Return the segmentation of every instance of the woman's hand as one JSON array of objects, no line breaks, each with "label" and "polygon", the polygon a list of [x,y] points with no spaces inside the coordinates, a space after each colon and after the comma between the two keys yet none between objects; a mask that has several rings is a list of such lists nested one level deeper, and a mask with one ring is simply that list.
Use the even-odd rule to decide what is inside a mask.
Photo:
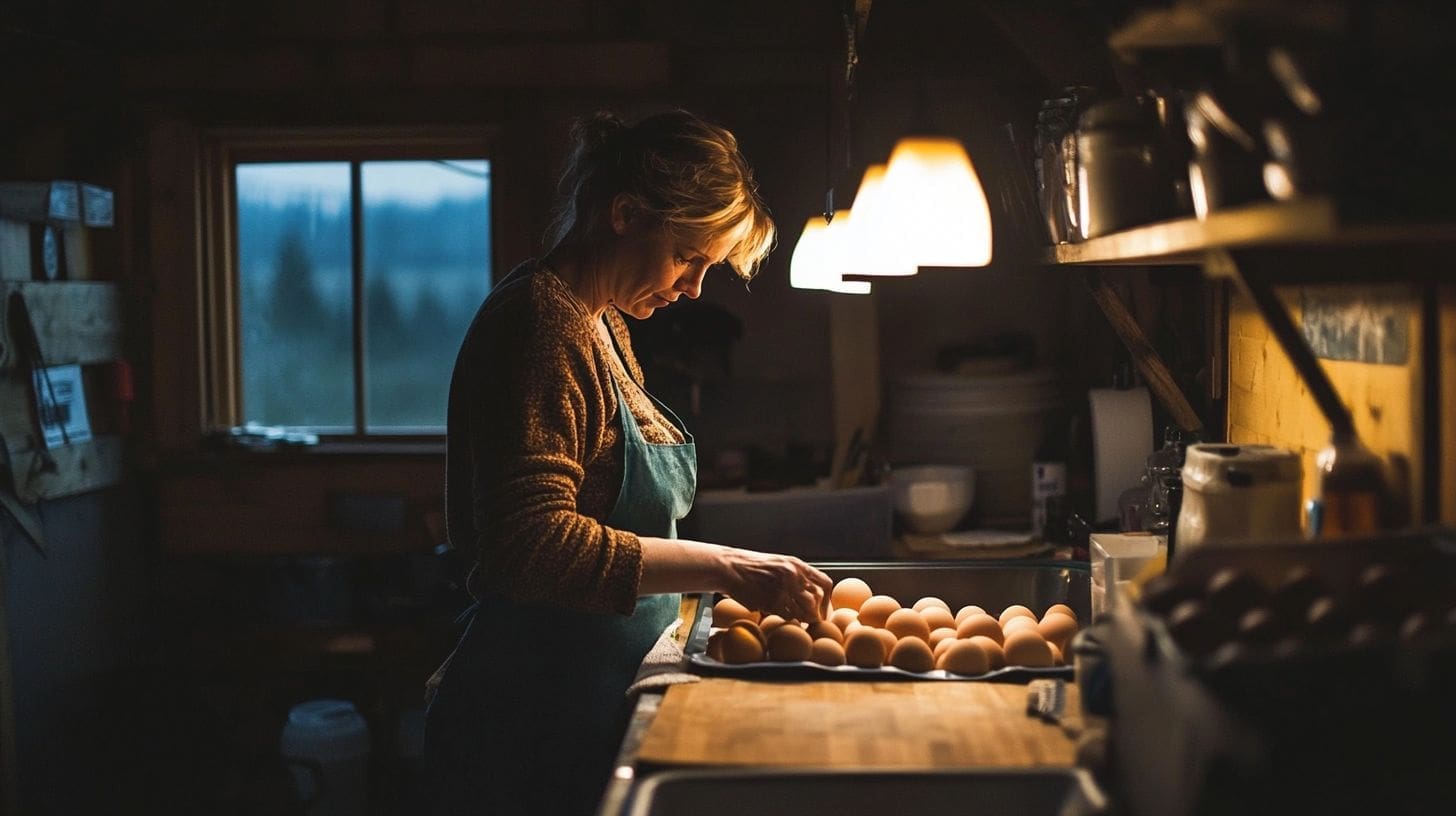
[{"label": "woman's hand", "polygon": [[721,560],[726,573],[724,592],[749,608],[768,614],[778,614],[786,618],[812,622],[822,619],[833,581],[820,570],[796,557],[727,547],[721,547]]}]

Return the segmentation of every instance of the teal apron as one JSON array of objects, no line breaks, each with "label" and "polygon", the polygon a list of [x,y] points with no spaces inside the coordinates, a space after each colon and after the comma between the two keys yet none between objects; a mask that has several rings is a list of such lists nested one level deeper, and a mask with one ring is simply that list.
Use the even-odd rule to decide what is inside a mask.
[{"label": "teal apron", "polygon": [[[606,784],[630,714],[626,692],[648,650],[680,613],[679,594],[640,597],[632,615],[599,614],[549,605],[520,603],[495,594],[482,598],[447,668],[427,715],[425,762],[433,814],[538,814],[556,816],[593,813]],[[605,525],[647,536],[675,538],[677,521],[690,510],[696,487],[696,454],[691,435],[671,411],[653,397],[654,404],[683,432],[686,444],[648,444],[614,379],[624,446],[623,485]]]}]

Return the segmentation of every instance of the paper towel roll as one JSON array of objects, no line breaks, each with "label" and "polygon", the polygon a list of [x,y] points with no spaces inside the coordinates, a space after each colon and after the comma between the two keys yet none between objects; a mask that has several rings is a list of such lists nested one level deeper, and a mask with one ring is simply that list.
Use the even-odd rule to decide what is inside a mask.
[{"label": "paper towel roll", "polygon": [[1126,389],[1092,389],[1089,393],[1091,424],[1093,439],[1094,481],[1097,522],[1118,518],[1117,499],[1124,490],[1138,486],[1146,466],[1146,460],[1152,451],[1152,414],[1149,393],[1145,388]]}]

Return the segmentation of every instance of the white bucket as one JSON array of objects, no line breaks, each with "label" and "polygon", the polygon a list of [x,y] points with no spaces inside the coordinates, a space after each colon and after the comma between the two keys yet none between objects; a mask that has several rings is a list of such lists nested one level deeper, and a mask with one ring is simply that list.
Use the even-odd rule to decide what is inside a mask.
[{"label": "white bucket", "polygon": [[344,700],[323,699],[300,703],[291,709],[280,740],[280,750],[294,777],[296,788],[310,816],[364,816],[367,812],[367,774],[370,740],[367,723],[351,702]]}]

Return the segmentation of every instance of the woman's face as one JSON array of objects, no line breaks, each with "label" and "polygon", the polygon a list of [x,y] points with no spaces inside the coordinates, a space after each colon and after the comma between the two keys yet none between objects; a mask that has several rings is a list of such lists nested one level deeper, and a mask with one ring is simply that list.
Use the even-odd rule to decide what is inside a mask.
[{"label": "woman's face", "polygon": [[638,319],[650,317],[656,309],[668,306],[682,296],[698,299],[708,269],[722,262],[746,231],[746,223],[726,234],[713,238],[693,240],[675,237],[665,227],[638,222],[634,224],[629,221],[624,232],[619,232],[623,249],[619,256],[617,285],[613,287],[612,303],[620,310]]}]

